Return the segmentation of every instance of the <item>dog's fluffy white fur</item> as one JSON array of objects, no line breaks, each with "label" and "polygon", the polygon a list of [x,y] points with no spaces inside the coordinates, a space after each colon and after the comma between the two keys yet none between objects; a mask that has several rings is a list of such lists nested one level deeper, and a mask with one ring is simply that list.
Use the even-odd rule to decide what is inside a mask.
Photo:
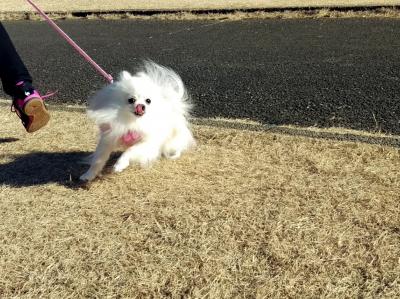
[{"label": "dog's fluffy white fur", "polygon": [[[100,138],[95,152],[90,157],[90,169],[79,178],[87,182],[99,176],[111,153],[121,145],[125,147],[125,151],[120,156],[113,168],[115,172],[121,172],[133,162],[143,167],[147,167],[162,156],[172,159],[180,157],[181,153],[195,145],[195,141],[191,132],[188,119],[191,106],[187,92],[180,76],[170,69],[149,61],[144,61],[142,69],[133,75],[126,71],[122,72],[117,81],[105,87],[89,99],[88,117],[95,121],[100,130]],[[138,135],[139,139],[132,144],[124,146],[123,137],[133,132],[134,136]]]}]

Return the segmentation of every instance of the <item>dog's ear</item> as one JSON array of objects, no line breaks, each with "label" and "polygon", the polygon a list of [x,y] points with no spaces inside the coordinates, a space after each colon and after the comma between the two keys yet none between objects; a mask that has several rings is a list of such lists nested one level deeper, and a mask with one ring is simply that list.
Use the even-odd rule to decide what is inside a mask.
[{"label": "dog's ear", "polygon": [[127,71],[122,71],[119,76],[119,80],[121,81],[124,80],[128,80],[132,78],[132,75]]}]

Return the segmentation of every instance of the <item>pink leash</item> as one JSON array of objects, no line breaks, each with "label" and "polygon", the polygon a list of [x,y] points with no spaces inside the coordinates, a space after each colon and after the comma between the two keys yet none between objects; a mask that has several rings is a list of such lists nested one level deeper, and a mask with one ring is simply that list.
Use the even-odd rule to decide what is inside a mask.
[{"label": "pink leash", "polygon": [[30,0],[25,0],[33,6],[36,10],[47,22],[50,25],[83,57],[110,83],[114,82],[113,81],[113,77],[109,74],[104,71],[91,57],[72,40],[63,30],[59,27],[35,4]]}]

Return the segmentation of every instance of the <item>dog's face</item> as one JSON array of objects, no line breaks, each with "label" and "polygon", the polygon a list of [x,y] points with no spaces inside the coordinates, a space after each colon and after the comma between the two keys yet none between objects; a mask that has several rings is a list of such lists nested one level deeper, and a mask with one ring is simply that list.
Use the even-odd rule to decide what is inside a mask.
[{"label": "dog's face", "polygon": [[124,112],[128,111],[130,115],[137,119],[148,117],[155,117],[162,109],[163,102],[162,97],[162,93],[158,86],[155,85],[150,78],[145,75],[141,75],[133,76],[127,72],[123,72],[118,83],[121,92],[120,96],[121,106]]},{"label": "dog's face", "polygon": [[[146,96],[150,95],[138,96],[137,94],[130,97],[127,100],[127,105],[128,105],[127,109],[133,114],[137,117],[141,117],[145,115],[146,113],[150,113],[151,109],[152,99]],[[142,99],[145,98],[144,100]]]},{"label": "dog's face", "polygon": [[148,110],[149,112],[149,107],[152,101],[150,98],[147,98],[143,101],[136,96],[131,96],[133,97],[129,97],[126,101],[127,107],[125,108],[131,112],[131,113],[137,117],[142,117]]}]

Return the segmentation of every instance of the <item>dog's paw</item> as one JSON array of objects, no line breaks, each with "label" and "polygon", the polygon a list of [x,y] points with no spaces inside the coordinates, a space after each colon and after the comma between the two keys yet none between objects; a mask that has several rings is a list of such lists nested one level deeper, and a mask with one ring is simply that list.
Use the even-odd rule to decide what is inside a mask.
[{"label": "dog's paw", "polygon": [[178,159],[181,155],[181,152],[180,151],[176,151],[173,150],[169,151],[165,153],[164,152],[164,156],[168,159],[174,160]]},{"label": "dog's paw", "polygon": [[121,172],[129,166],[129,161],[122,160],[118,160],[116,164],[113,167],[113,171],[117,173],[120,173]]},{"label": "dog's paw", "polygon": [[96,176],[94,173],[87,171],[89,172],[87,172],[84,174],[80,176],[80,180],[82,181],[86,181],[88,182],[93,180]]},{"label": "dog's paw", "polygon": [[139,166],[143,169],[147,169],[151,167],[155,161],[156,159],[147,158],[143,158],[139,160],[138,159]]}]

